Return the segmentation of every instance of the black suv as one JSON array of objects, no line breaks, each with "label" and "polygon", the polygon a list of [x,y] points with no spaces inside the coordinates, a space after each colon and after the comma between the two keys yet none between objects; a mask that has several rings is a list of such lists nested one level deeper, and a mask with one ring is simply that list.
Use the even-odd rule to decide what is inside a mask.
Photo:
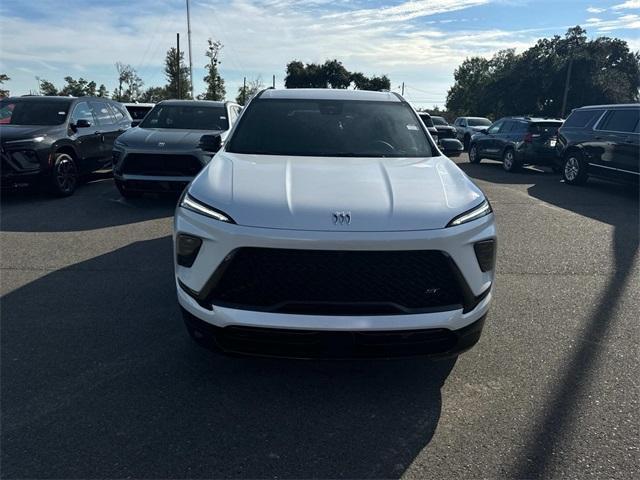
[{"label": "black suv", "polygon": [[75,190],[81,175],[109,166],[111,159],[111,151],[116,137],[131,126],[131,117],[121,104],[104,98],[84,97],[79,98],[63,97],[26,96],[22,97],[11,97],[0,100],[0,146],[1,178],[3,187],[14,187],[41,181],[55,194],[63,196],[71,195]]},{"label": "black suv", "polygon": [[557,148],[558,152],[558,162],[562,169],[563,178],[567,184],[583,184],[591,176],[637,184],[640,177],[640,104],[589,106],[573,110],[559,131]]},{"label": "black suv", "polygon": [[470,163],[479,163],[482,158],[488,158],[502,161],[504,169],[509,172],[515,171],[525,164],[534,165],[548,165],[557,171],[556,158],[556,152],[557,132],[563,121],[558,119],[523,117],[507,117],[497,121],[487,128],[473,135],[470,140],[469,159]]}]

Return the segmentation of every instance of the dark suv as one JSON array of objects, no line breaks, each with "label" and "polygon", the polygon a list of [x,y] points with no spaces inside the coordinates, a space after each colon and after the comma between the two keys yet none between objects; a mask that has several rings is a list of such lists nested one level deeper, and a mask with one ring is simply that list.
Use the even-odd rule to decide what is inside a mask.
[{"label": "dark suv", "polygon": [[590,106],[574,109],[559,131],[557,148],[558,152],[558,162],[562,169],[563,178],[567,184],[583,184],[591,176],[637,184],[640,177],[640,104]]},{"label": "dark suv", "polygon": [[109,166],[111,159],[111,151],[116,137],[131,126],[131,117],[121,104],[104,98],[84,97],[79,98],[61,97],[26,96],[22,97],[11,97],[0,100],[0,154],[2,187],[7,188],[42,181],[55,194],[63,196],[71,195],[75,190],[81,175]]},{"label": "dark suv", "polygon": [[497,121],[487,128],[473,135],[470,140],[469,159],[470,163],[479,163],[482,158],[488,158],[502,161],[504,170],[511,172],[515,171],[525,164],[536,165],[549,165],[556,171],[556,145],[558,128],[562,125],[562,120],[556,119],[521,117],[507,117]]}]

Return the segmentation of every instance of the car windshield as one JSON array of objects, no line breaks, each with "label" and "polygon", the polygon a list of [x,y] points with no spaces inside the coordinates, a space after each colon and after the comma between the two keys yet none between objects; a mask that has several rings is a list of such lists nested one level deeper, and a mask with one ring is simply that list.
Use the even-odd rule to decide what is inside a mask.
[{"label": "car windshield", "polygon": [[470,126],[488,126],[492,124],[492,123],[489,119],[483,118],[469,118],[467,122],[469,127]]},{"label": "car windshield", "polygon": [[436,116],[432,116],[431,118],[433,122],[434,125],[443,126],[447,126],[448,124],[448,122],[442,117]]},{"label": "car windshield", "polygon": [[339,100],[277,99],[262,100],[258,99],[251,102],[243,114],[235,132],[227,145],[227,151],[236,153],[274,155],[340,157],[432,157],[430,143],[413,110],[405,103],[395,102]]},{"label": "car windshield", "polygon": [[58,125],[63,123],[67,116],[71,102],[67,101],[53,100],[44,100],[31,100],[27,101],[15,100],[6,100],[0,101],[0,124],[25,125],[34,125],[41,126]]},{"label": "car windshield", "polygon": [[151,109],[153,107],[145,106],[126,106],[127,109],[129,113],[133,120],[142,120]]},{"label": "car windshield", "polygon": [[204,130],[227,130],[229,126],[225,108],[220,106],[190,105],[157,105],[147,114],[140,126],[141,128],[183,129]]},{"label": "car windshield", "polygon": [[434,124],[430,115],[422,114],[418,114],[425,125],[425,126],[430,127],[434,127]]}]

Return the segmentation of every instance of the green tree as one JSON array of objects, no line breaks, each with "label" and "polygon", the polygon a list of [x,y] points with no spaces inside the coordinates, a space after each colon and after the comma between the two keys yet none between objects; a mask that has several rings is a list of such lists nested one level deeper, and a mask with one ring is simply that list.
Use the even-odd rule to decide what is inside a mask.
[{"label": "green tree", "polygon": [[54,96],[58,95],[58,91],[54,84],[50,82],[45,79],[42,79],[36,76],[39,86],[39,94],[49,96]]},{"label": "green tree", "polygon": [[127,102],[137,101],[142,94],[142,90],[144,83],[135,70],[131,65],[116,62],[115,66],[118,74],[118,87],[117,92],[114,92],[114,96],[118,101]]},{"label": "green tree", "polygon": [[149,87],[143,92],[141,96],[138,100],[143,103],[156,103],[162,100],[171,98],[168,93],[165,87]]},{"label": "green tree", "polygon": [[370,78],[359,72],[355,72],[351,74],[350,80],[353,83],[354,89],[363,90],[381,91],[382,90],[390,90],[390,79],[385,75],[380,77],[376,76]]},{"label": "green tree", "polygon": [[238,93],[236,97],[236,104],[244,105],[254,96],[261,90],[265,88],[261,77],[259,76],[253,80],[251,80],[245,85],[238,87]]},{"label": "green tree", "polygon": [[369,78],[359,72],[349,72],[340,61],[335,59],[331,60],[326,60],[323,65],[311,63],[306,65],[297,60],[292,61],[287,64],[286,71],[285,84],[286,88],[332,88],[345,89],[351,86],[356,89],[369,90],[381,90],[390,89],[390,80],[386,75],[380,77],[376,76]]},{"label": "green tree", "polygon": [[109,93],[104,84],[100,84],[100,85],[96,94],[99,97],[109,97]]},{"label": "green tree", "polygon": [[176,47],[172,47],[167,52],[165,60],[165,75],[168,83],[165,88],[167,98],[182,99],[189,98],[191,88],[189,78],[189,70],[184,61],[184,52],[180,51],[179,57]]},{"label": "green tree", "polygon": [[64,78],[66,83],[60,91],[58,95],[67,96],[74,96],[78,97],[85,96],[95,96],[96,92],[96,83],[93,81],[88,81],[81,77],[77,80],[73,79],[70,75]]},{"label": "green tree", "polygon": [[210,37],[208,40],[208,47],[205,54],[209,59],[209,61],[205,67],[207,73],[204,79],[207,86],[206,92],[198,96],[199,99],[221,101],[225,99],[226,92],[223,78],[219,75],[218,67],[221,63],[219,57],[223,46],[220,41],[213,41]]},{"label": "green tree", "polygon": [[[4,74],[0,74],[0,85],[4,84],[4,82],[9,81],[10,77],[8,75]],[[0,89],[0,98],[3,98],[9,96],[9,90],[5,90],[1,88]]]}]

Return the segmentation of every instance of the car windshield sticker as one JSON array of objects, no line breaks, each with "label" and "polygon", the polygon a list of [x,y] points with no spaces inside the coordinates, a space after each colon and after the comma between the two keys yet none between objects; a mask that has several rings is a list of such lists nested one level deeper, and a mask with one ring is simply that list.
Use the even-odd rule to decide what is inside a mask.
[{"label": "car windshield sticker", "polygon": [[225,120],[226,120],[226,116],[220,116],[220,119]]},{"label": "car windshield sticker", "polygon": [[406,127],[408,130],[412,130],[417,131],[418,129],[418,127],[416,125],[412,124],[408,125],[406,125]]}]

